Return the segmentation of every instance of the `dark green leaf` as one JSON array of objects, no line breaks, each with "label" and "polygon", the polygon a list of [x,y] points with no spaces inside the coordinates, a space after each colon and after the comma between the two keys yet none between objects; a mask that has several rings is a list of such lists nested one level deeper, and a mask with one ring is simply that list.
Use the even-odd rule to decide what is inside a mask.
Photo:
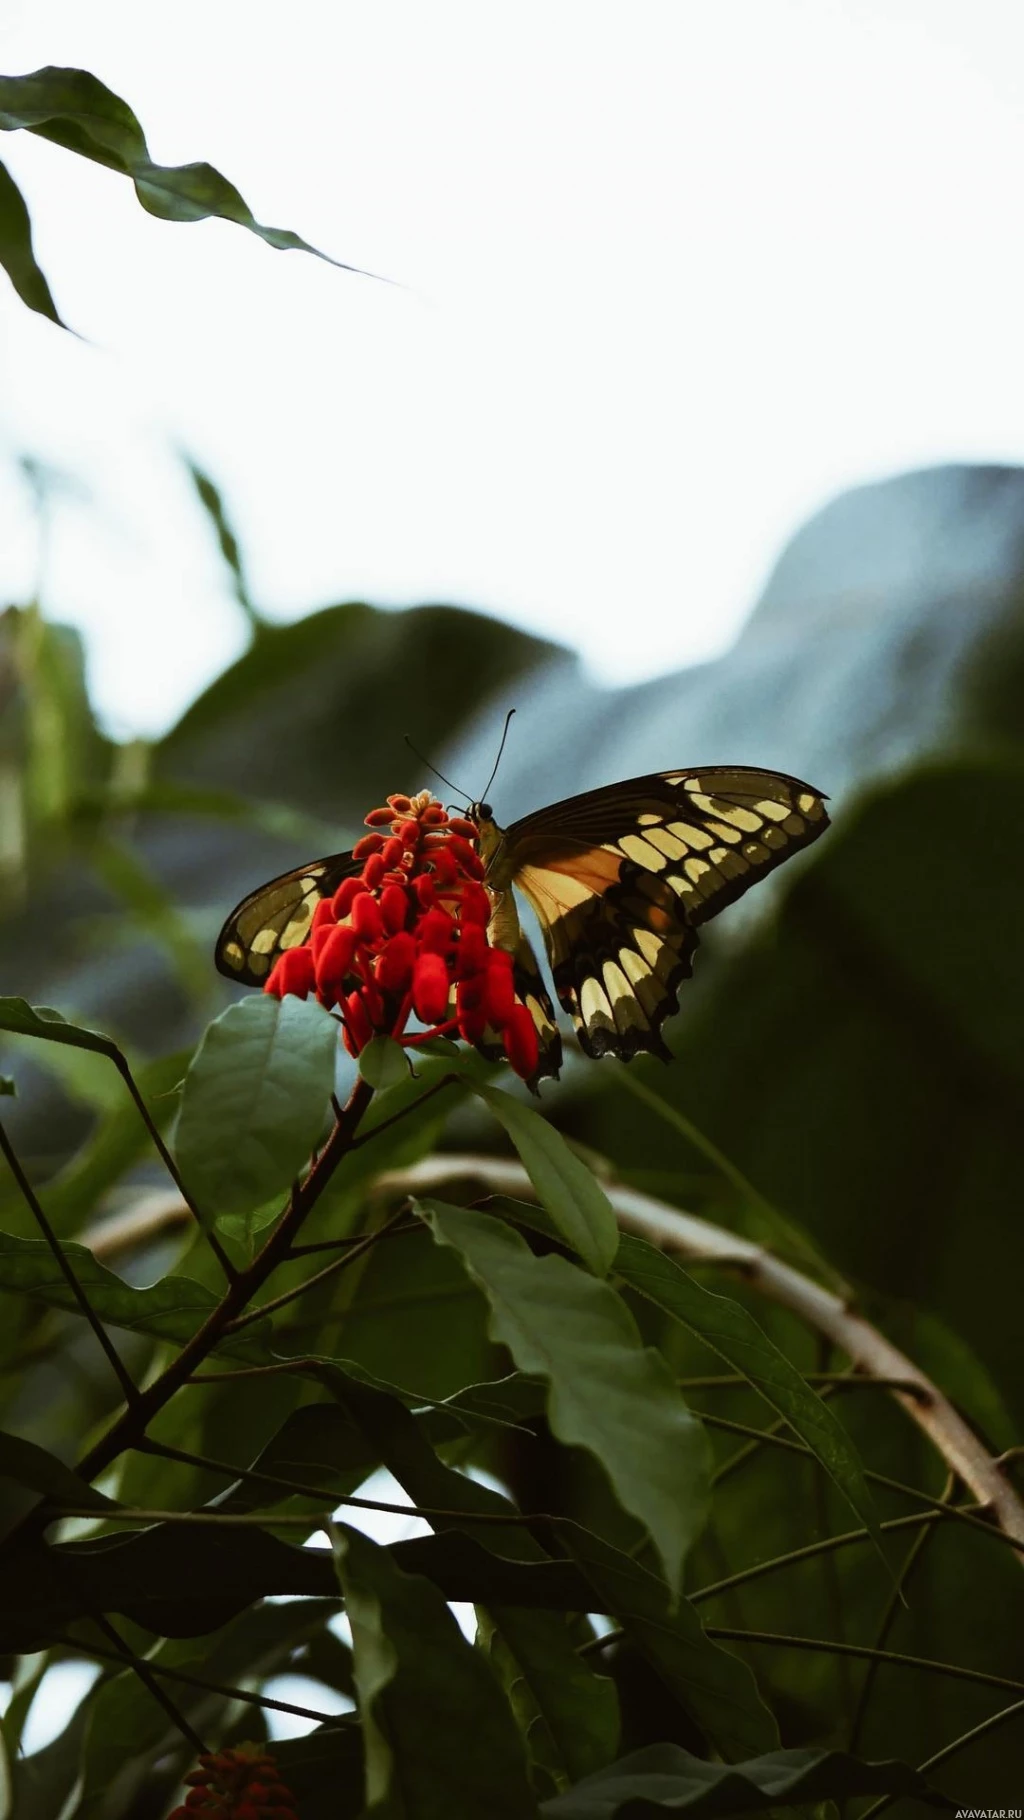
[{"label": "dark green leaf", "polygon": [[143,130],[130,107],[92,74],[82,70],[49,66],[24,76],[0,77],[0,130],[26,129],[131,178],[141,205],[149,212],[168,221],[196,221],[215,216],[242,225],[278,250],[305,250],[347,270],[357,270],[320,252],[290,231],[266,227],[257,222],[236,188],[207,162],[165,167],[151,161]]},{"label": "dark green leaf", "polygon": [[[220,1300],[211,1288],[186,1278],[169,1276],[145,1288],[134,1289],[96,1260],[85,1246],[65,1241],[64,1253],[95,1311],[104,1322],[156,1338],[181,1343],[192,1337]],[[28,1295],[54,1307],[80,1314],[78,1304],[45,1241],[0,1234],[0,1290]],[[258,1323],[238,1334],[224,1337],[218,1349],[238,1358],[258,1362],[266,1360],[269,1323]]]},{"label": "dark green leaf", "polygon": [[[507,1498],[440,1461],[425,1437],[430,1420],[418,1420],[393,1397],[359,1383],[332,1368],[324,1376],[351,1425],[366,1437],[367,1450],[383,1463],[417,1506],[453,1514],[429,1519],[436,1531],[460,1526],[460,1512],[471,1537],[504,1558],[541,1563],[549,1557],[524,1524],[472,1524],[472,1516],[518,1515]],[[609,1761],[617,1748],[619,1721],[615,1687],[579,1655],[562,1615],[494,1604],[489,1608],[531,1702],[549,1734],[558,1761],[572,1780]]]},{"label": "dark green leaf", "polygon": [[178,1164],[201,1212],[211,1221],[224,1214],[245,1214],[262,1207],[277,1193],[285,1193],[305,1165],[323,1129],[333,1085],[339,1026],[316,1002],[259,993],[231,1006],[207,1028],[185,1079],[175,1143]]},{"label": "dark green leaf", "polygon": [[114,1507],[112,1500],[95,1489],[72,1469],[47,1450],[20,1436],[0,1432],[0,1476],[43,1496],[50,1502],[72,1506],[90,1506],[100,1511]]},{"label": "dark green leaf", "polygon": [[114,1059],[119,1055],[117,1045],[109,1038],[97,1032],[67,1022],[59,1012],[47,1006],[31,1006],[23,999],[15,997],[0,998],[0,1030],[7,1030],[15,1034],[37,1037],[49,1041],[91,1050]]},{"label": "dark green leaf", "polygon": [[709,1291],[689,1277],[677,1261],[636,1236],[622,1234],[615,1262],[615,1271],[629,1285],[672,1316],[739,1372],[810,1448],[882,1550],[875,1509],[855,1447],[840,1421],[740,1303]]},{"label": "dark green leaf", "polygon": [[656,1820],[656,1816],[684,1813],[706,1820],[722,1820],[783,1805],[872,1794],[890,1794],[912,1797],[948,1811],[954,1805],[931,1789],[919,1772],[900,1762],[864,1763],[842,1752],[784,1749],[739,1765],[704,1762],[674,1744],[659,1744],[635,1753],[591,1777],[567,1793],[542,1804],[541,1813],[552,1820]]},{"label": "dark green leaf", "polygon": [[618,1228],[612,1204],[589,1169],[571,1150],[561,1135],[543,1116],[497,1088],[476,1082],[473,1088],[505,1128],[540,1199],[562,1237],[597,1275],[606,1275],[614,1259],[618,1242]]},{"label": "dark green leaf", "polygon": [[771,1713],[761,1700],[754,1677],[745,1663],[710,1641],[693,1607],[683,1598],[674,1608],[667,1584],[639,1562],[574,1524],[560,1530],[568,1552],[594,1588],[589,1608],[613,1615],[715,1748],[727,1760],[742,1759],[778,1746],[778,1733]]},{"label": "dark green leaf", "polygon": [[438,1590],[428,1580],[399,1571],[387,1552],[358,1531],[338,1524],[334,1531],[337,1566],[353,1636],[354,1670],[366,1752],[366,1806],[368,1814],[402,1813],[403,1820],[450,1820],[454,1811],[463,1820],[535,1820],[536,1805],[530,1789],[522,1743],[499,1684],[484,1656],[466,1641]]},{"label": "dark green leaf", "polygon": [[407,1053],[397,1041],[385,1035],[374,1036],[360,1053],[358,1066],[361,1076],[372,1087],[382,1090],[401,1085],[409,1078],[410,1068]]},{"label": "dark green leaf", "polygon": [[439,1243],[455,1248],[489,1300],[492,1336],[508,1347],[521,1371],[543,1378],[548,1387],[548,1417],[554,1435],[565,1444],[585,1447],[603,1465],[620,1504],[645,1526],[664,1564],[670,1585],[678,1589],[685,1554],[705,1521],[709,1492],[709,1462],[706,1436],[683,1402],[662,1357],[642,1344],[631,1314],[614,1290],[558,1255],[536,1257],[518,1233],[488,1215],[430,1200],[422,1208]]},{"label": "dark green leaf", "polygon": [[0,164],[0,263],[6,271],[17,293],[24,303],[59,326],[66,327],[59,315],[46,279],[34,256],[31,223],[27,207],[19,189],[4,164]]},{"label": "dark green leaf", "polygon": [[323,1725],[303,1737],[275,1742],[273,1753],[284,1780],[295,1795],[301,1820],[339,1820],[345,1815],[361,1813],[364,1782],[364,1769],[361,1726],[345,1720]]},{"label": "dark green leaf", "polygon": [[260,617],[251,598],[242,557],[237,538],[228,517],[220,492],[208,474],[195,461],[187,460],[186,464],[198,496],[215,530],[222,556],[232,575],[236,599],[254,628],[260,624]]},{"label": "dark green leaf", "polygon": [[15,1080],[11,1077],[6,1075],[0,1075],[0,1097],[12,1097],[16,1096],[17,1089]]}]

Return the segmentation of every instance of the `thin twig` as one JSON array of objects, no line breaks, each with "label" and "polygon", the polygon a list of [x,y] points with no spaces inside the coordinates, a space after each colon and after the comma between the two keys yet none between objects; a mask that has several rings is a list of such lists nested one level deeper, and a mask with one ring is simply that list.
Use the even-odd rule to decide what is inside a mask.
[{"label": "thin twig", "polygon": [[152,1117],[130,1069],[127,1059],[117,1047],[113,1045],[110,1054],[146,1127],[148,1133],[164,1165],[190,1212],[204,1234],[228,1281],[236,1280],[238,1273],[209,1223],[203,1220],[197,1207],[184,1184],[175,1160]]},{"label": "thin twig", "polygon": [[[697,1604],[730,1591],[735,1587],[786,1567],[819,1556],[825,1556],[839,1549],[872,1539],[870,1533],[865,1527],[822,1538],[732,1573],[727,1577],[694,1590],[687,1595],[690,1604]],[[934,1511],[924,1511],[881,1522],[878,1527],[881,1532],[899,1531],[908,1528],[917,1528],[927,1535],[932,1527],[943,1520],[941,1513]],[[920,1535],[914,1539],[918,1543],[923,1539]]]},{"label": "thin twig", "polygon": [[1024,1694],[1024,1683],[962,1666],[847,1642],[802,1637],[770,1632],[754,1631],[708,1626],[705,1633],[709,1638],[744,1643],[750,1643],[822,1653],[839,1654],[913,1668]]},{"label": "thin twig", "polygon": [[[801,1372],[805,1383],[825,1385],[836,1391],[865,1389],[869,1390],[890,1389],[900,1390],[911,1396],[922,1396],[921,1387],[912,1380],[903,1378],[870,1377],[848,1371],[844,1372]],[[750,1379],[741,1373],[731,1373],[684,1377],[676,1380],[678,1387],[684,1391],[723,1388],[752,1388]]]},{"label": "thin twig", "polygon": [[[188,1686],[270,1710],[278,1711],[323,1723],[339,1716],[316,1711],[293,1703],[280,1700],[239,1687],[215,1682],[180,1669],[147,1660],[146,1666],[152,1675],[174,1680]],[[68,1649],[112,1662],[124,1659],[113,1651],[107,1651],[93,1643],[81,1643],[67,1638],[65,1645]]]},{"label": "thin twig", "polygon": [[[747,1286],[794,1313],[813,1330],[824,1334],[866,1377],[907,1378],[918,1387],[915,1395],[898,1389],[891,1393],[930,1440],[980,1505],[991,1509],[1002,1530],[1024,1548],[1024,1501],[969,1425],[934,1382],[847,1302],[808,1276],[771,1255],[765,1247],[633,1189],[612,1182],[605,1187],[621,1228],[638,1234],[662,1250],[688,1260],[706,1262],[740,1273]],[[495,1193],[531,1200],[537,1198],[527,1173],[517,1162],[488,1156],[444,1154],[379,1177],[376,1185],[380,1191],[408,1196],[434,1192],[453,1179],[475,1178]]]},{"label": "thin twig", "polygon": [[[971,1743],[1016,1715],[1024,1714],[1024,1700],[1020,1700],[991,1715],[952,1741],[919,1765],[919,1773],[924,1774],[938,1767]],[[888,1808],[897,1797],[893,1795],[885,1795],[860,1815],[860,1820],[873,1820]]]},{"label": "thin twig", "polygon": [[[288,1254],[289,1260],[326,1251],[343,1251],[363,1243],[366,1234],[356,1234],[348,1237],[309,1243],[293,1245]],[[408,1225],[389,1226],[378,1229],[378,1236],[398,1236],[406,1232],[421,1230],[420,1222],[410,1220]]]},{"label": "thin twig", "polygon": [[415,1100],[397,1112],[365,1132],[352,1142],[351,1149],[355,1150],[362,1147],[376,1138],[382,1133],[421,1108],[425,1103],[448,1086],[457,1085],[465,1088],[466,1084],[458,1075],[452,1074],[442,1078]]},{"label": "thin twig", "polygon": [[207,1748],[206,1744],[155,1677],[149,1664],[133,1652],[107,1617],[97,1612],[92,1619],[109,1639],[124,1664],[131,1670],[198,1755],[203,1754]]},{"label": "thin twig", "polygon": [[[321,1487],[315,1487],[275,1474],[269,1474],[254,1468],[245,1468],[145,1438],[136,1444],[136,1451],[159,1455],[220,1474],[231,1479],[249,1480],[296,1495],[334,1501],[335,1507],[345,1503],[356,1507],[400,1512],[412,1517],[498,1524],[558,1523],[559,1517],[542,1513],[528,1515],[518,1512],[471,1513],[417,1506],[389,1504],[352,1497],[336,1496],[334,1492]],[[275,1522],[280,1518],[271,1516],[270,1521]]]},{"label": "thin twig", "polygon": [[138,1392],[103,1323],[93,1308],[68,1259],[63,1248],[22,1168],[5,1128],[0,1121],[0,1146],[17,1184],[37,1223],[60,1271],[80,1311],[85,1318],[114,1372],[128,1405],[132,1406],[138,1400]]},{"label": "thin twig", "polygon": [[347,1268],[387,1234],[405,1216],[405,1209],[401,1208],[379,1228],[365,1236],[363,1240],[298,1285],[267,1302],[258,1305],[227,1322],[223,1330],[224,1334],[234,1334],[305,1295],[310,1289]]},{"label": "thin twig", "polygon": [[[913,1541],[889,1595],[875,1638],[875,1646],[881,1648],[885,1646],[900,1608],[906,1604],[905,1592],[923,1550],[932,1532],[932,1528],[922,1528]],[[877,1677],[879,1663],[873,1662],[868,1666],[860,1688],[850,1728],[847,1750],[855,1756],[870,1697]],[[943,1503],[951,1502],[956,1484],[955,1474],[949,1473],[941,1497]],[[935,1522],[939,1521],[939,1513],[933,1513]]]}]

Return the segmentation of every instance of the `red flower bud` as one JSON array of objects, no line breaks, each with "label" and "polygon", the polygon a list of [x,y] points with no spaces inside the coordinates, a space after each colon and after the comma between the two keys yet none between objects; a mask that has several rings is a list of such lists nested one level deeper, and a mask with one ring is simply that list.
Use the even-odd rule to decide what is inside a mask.
[{"label": "red flower bud", "polygon": [[466,839],[457,834],[451,834],[447,841],[447,848],[467,873],[474,878],[483,878],[484,866],[478,854]]},{"label": "red flower bud", "polygon": [[373,1034],[372,1026],[360,992],[353,992],[345,998],[343,1008],[346,1035],[351,1052],[357,1054],[370,1040]]},{"label": "red flower bud", "polygon": [[421,949],[440,955],[445,955],[456,933],[456,926],[452,917],[439,906],[435,906],[424,912],[416,931]]},{"label": "red flower bud", "polygon": [[374,897],[365,891],[354,900],[351,913],[352,926],[360,940],[366,943],[374,943],[382,939],[384,932],[384,925],[380,907]]},{"label": "red flower bud", "polygon": [[343,880],[336,891],[332,900],[336,916],[340,920],[350,915],[355,898],[359,895],[365,893],[367,888],[361,878],[350,877]]},{"label": "red flower bud", "polygon": [[440,846],[431,852],[430,861],[436,883],[443,888],[453,885],[458,877],[458,867],[454,857],[445,846]]},{"label": "red flower bud", "polygon": [[448,821],[448,826],[451,831],[474,843],[478,840],[478,831],[474,823],[462,817],[451,817]]},{"label": "red flower bud", "polygon": [[342,997],[345,980],[351,971],[356,944],[356,933],[350,926],[335,925],[314,948],[316,979],[319,992],[324,1001],[332,1004]]},{"label": "red flower bud", "polygon": [[525,1080],[529,1080],[536,1072],[539,1056],[539,1045],[537,1032],[531,1014],[523,1003],[516,1003],[503,1033],[505,1053],[513,1069]]},{"label": "red flower bud", "polygon": [[425,827],[442,827],[447,824],[448,818],[444,809],[439,803],[432,803],[423,810],[420,817],[421,824]]},{"label": "red flower bud", "polygon": [[402,820],[394,823],[394,833],[401,841],[403,847],[408,851],[414,851],[419,844],[421,832],[418,822]]},{"label": "red flower bud", "polygon": [[435,900],[436,893],[434,880],[427,874],[420,874],[412,882],[421,909],[429,909]]},{"label": "red flower bud", "polygon": [[310,933],[327,924],[333,925],[337,919],[332,899],[321,899],[314,910],[310,926]]},{"label": "red flower bud", "polygon": [[385,865],[382,853],[378,852],[371,855],[367,860],[362,871],[362,879],[370,889],[375,889],[380,885],[385,869]]},{"label": "red flower bud", "polygon": [[482,1040],[489,1021],[483,1001],[483,988],[481,978],[477,976],[470,980],[460,982],[457,987],[456,998],[456,1016],[460,1033],[466,1041],[474,1043]]},{"label": "red flower bud", "polygon": [[387,799],[393,815],[402,816],[408,816],[412,808],[411,798],[406,794],[399,793],[391,795]]},{"label": "red flower bud", "polygon": [[382,854],[385,869],[390,869],[398,865],[404,850],[401,840],[393,834],[385,843]]},{"label": "red flower bud", "polygon": [[384,837],[380,834],[375,832],[362,837],[355,844],[352,850],[353,857],[357,859],[364,859],[370,855],[380,851],[384,844]]},{"label": "red flower bud", "polygon": [[512,956],[499,949],[491,948],[489,952],[483,995],[483,1001],[489,1023],[499,1030],[503,1030],[511,1018],[516,1001],[513,979]]},{"label": "red flower bud", "polygon": [[314,988],[315,980],[313,956],[308,946],[303,945],[281,952],[264,986],[264,991],[281,998],[289,994],[305,999]]},{"label": "red flower bud", "polygon": [[393,818],[394,811],[389,807],[380,807],[369,812],[364,818],[365,825],[371,828],[378,828],[390,823]]},{"label": "red flower bud", "polygon": [[380,894],[380,907],[385,928],[390,935],[404,929],[409,907],[409,901],[406,890],[394,883],[387,883]]},{"label": "red flower bud", "polygon": [[460,918],[465,923],[471,922],[479,925],[486,929],[490,921],[493,911],[491,899],[485,887],[472,880],[467,880],[463,887],[460,900]]},{"label": "red flower bud", "polygon": [[413,976],[413,1002],[417,1015],[425,1025],[431,1026],[444,1020],[447,1013],[450,988],[448,974],[444,961],[438,953],[427,951],[420,954],[416,961]]},{"label": "red flower bud", "polygon": [[484,930],[478,924],[462,922],[460,928],[456,965],[456,976],[458,980],[464,980],[485,970],[489,950]]}]

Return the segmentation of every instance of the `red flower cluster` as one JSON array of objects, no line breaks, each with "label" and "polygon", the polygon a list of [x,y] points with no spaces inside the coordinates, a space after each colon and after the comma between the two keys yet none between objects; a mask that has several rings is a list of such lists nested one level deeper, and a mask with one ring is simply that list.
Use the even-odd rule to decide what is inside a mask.
[{"label": "red flower cluster", "polygon": [[[385,1034],[407,1045],[435,1035],[459,1036],[491,1053],[502,1050],[517,1073],[529,1080],[538,1065],[538,1040],[532,1017],[515,995],[512,956],[486,940],[492,909],[473,822],[449,815],[429,791],[413,797],[397,794],[364,818],[372,831],[355,844],[354,857],[364,861],[360,874],[344,879],[332,898],[317,905],[306,942],[280,954],[264,989],[280,997],[290,993],[305,998],[314,990],[321,1003],[339,1015],[348,1052],[357,1056],[374,1035]],[[406,1026],[413,1012],[427,1030],[406,1035]]]},{"label": "red flower cluster", "polygon": [[199,1759],[199,1766],[183,1779],[191,1787],[185,1802],[174,1809],[168,1820],[298,1820],[296,1798],[280,1779],[272,1756],[259,1744],[244,1744],[215,1753],[205,1753]]}]

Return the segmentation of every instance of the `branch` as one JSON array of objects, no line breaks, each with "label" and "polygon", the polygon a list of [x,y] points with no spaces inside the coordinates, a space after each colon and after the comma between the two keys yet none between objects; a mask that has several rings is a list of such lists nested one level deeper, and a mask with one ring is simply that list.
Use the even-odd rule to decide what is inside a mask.
[{"label": "branch", "polygon": [[138,1392],[105,1327],[93,1307],[72,1268],[63,1248],[22,1168],[5,1129],[0,1122],[0,1146],[14,1178],[38,1225],[61,1273],[115,1374],[127,1403],[130,1407],[138,1400]]},{"label": "branch", "polygon": [[[707,1262],[738,1273],[752,1289],[787,1309],[845,1353],[867,1378],[901,1378],[915,1388],[890,1392],[938,1450],[949,1467],[1015,1542],[1024,1545],[1024,1502],[963,1417],[926,1374],[859,1313],[809,1277],[772,1256],[765,1247],[626,1186],[608,1182],[604,1186],[622,1229],[639,1235],[666,1252],[694,1262]],[[428,1158],[408,1168],[381,1174],[375,1185],[381,1193],[409,1196],[428,1194],[466,1178],[483,1183],[490,1192],[530,1200],[537,1198],[529,1177],[518,1163],[483,1155],[446,1154]]]}]

